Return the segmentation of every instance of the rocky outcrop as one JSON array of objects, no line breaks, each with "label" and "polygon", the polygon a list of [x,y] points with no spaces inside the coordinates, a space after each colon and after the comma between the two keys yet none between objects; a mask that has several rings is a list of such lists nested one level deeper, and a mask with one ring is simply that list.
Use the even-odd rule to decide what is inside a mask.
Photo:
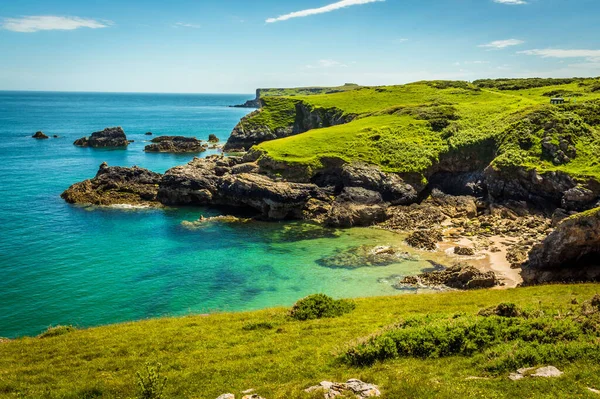
[{"label": "rocky outcrop", "polygon": [[261,96],[261,89],[257,89],[256,91],[256,95],[254,99],[246,101],[245,103],[237,105],[233,105],[230,107],[237,108],[260,108],[261,106],[260,98]]},{"label": "rocky outcrop", "polygon": [[89,137],[84,137],[75,141],[74,145],[82,147],[101,148],[114,148],[127,147],[130,143],[121,127],[114,127],[110,128],[107,128],[99,132],[95,132]]},{"label": "rocky outcrop", "polygon": [[406,252],[391,246],[383,246],[364,245],[337,251],[332,255],[318,259],[316,263],[323,267],[332,268],[338,268],[353,269],[365,267],[369,267],[388,266],[392,264],[400,263],[406,261],[413,261],[417,259]]},{"label": "rocky outcrop", "polygon": [[262,142],[290,136],[303,133],[309,130],[314,129],[333,126],[350,122],[355,118],[355,115],[344,114],[342,110],[335,108],[315,108],[301,101],[296,101],[292,117],[293,122],[286,126],[271,127],[266,124],[254,123],[253,119],[258,116],[261,110],[255,111],[243,118],[240,122],[234,129],[224,148],[225,151],[233,152],[235,150],[248,150],[253,146]]},{"label": "rocky outcrop", "polygon": [[105,206],[116,205],[159,206],[157,201],[158,185],[161,179],[161,175],[142,168],[110,167],[104,162],[95,177],[73,185],[60,196],[69,203],[100,205]]},{"label": "rocky outcrop", "polygon": [[494,198],[502,200],[520,200],[550,209],[559,208],[579,211],[588,209],[600,201],[600,184],[592,179],[583,183],[577,181],[565,172],[555,171],[540,173],[534,169],[516,168],[509,168],[501,169],[490,166],[485,171],[485,183],[490,195]]},{"label": "rocky outcrop", "polygon": [[218,137],[214,134],[209,134],[208,138],[208,142],[211,143],[218,143],[220,141]]},{"label": "rocky outcrop", "polygon": [[456,289],[467,289],[490,288],[500,284],[494,272],[483,272],[473,266],[461,264],[458,264],[441,271],[434,271],[421,274],[417,276],[410,276],[406,277],[398,283],[394,285],[397,288],[402,289],[407,286],[426,287],[435,287],[444,286]]},{"label": "rocky outcrop", "polygon": [[172,136],[160,136],[151,140],[152,144],[145,146],[145,152],[183,153],[199,153],[207,150],[207,146],[202,141],[197,139],[194,137]]},{"label": "rocky outcrop", "polygon": [[573,216],[562,221],[557,227],[542,243],[535,246],[529,254],[529,258],[523,266],[522,276],[525,284],[536,284],[557,281],[600,281],[600,207],[592,210]]},{"label": "rocky outcrop", "polygon": [[32,138],[37,139],[48,139],[49,137],[41,131],[37,131],[32,137]]},{"label": "rocky outcrop", "polygon": [[244,207],[254,209],[264,218],[271,219],[302,218],[304,209],[310,199],[327,201],[330,193],[313,184],[294,183],[283,181],[277,181],[267,176],[253,173],[233,173],[234,167],[244,163],[241,157],[227,157],[212,156],[204,159],[195,159],[187,165],[173,168],[166,172],[161,182],[158,197],[161,202],[168,205],[214,205]]}]

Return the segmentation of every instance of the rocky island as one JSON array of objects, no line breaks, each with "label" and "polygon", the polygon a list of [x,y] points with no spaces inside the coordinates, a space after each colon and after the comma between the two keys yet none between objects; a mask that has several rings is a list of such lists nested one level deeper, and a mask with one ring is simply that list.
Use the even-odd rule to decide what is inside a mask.
[{"label": "rocky island", "polygon": [[102,131],[92,133],[91,137],[84,137],[77,140],[73,143],[75,146],[95,148],[125,148],[129,145],[130,141],[128,141],[124,131],[121,127],[113,127],[111,128],[107,128]]},{"label": "rocky island", "polygon": [[208,146],[194,137],[172,136],[159,136],[151,140],[152,144],[145,146],[145,152],[154,152],[177,153],[198,153],[206,151]]},{"label": "rocky island", "polygon": [[[588,211],[600,207],[600,166],[597,155],[600,148],[600,97],[593,79],[526,79],[512,81],[508,89],[505,80],[486,80],[473,82],[435,81],[385,87],[354,87],[326,94],[262,95],[260,109],[243,118],[233,131],[224,149],[246,150],[245,156],[212,156],[170,169],[163,176],[141,169],[114,168],[104,165],[94,179],[73,185],[62,196],[70,202],[99,204],[127,202],[174,206],[183,205],[232,206],[254,211],[256,217],[269,220],[304,219],[334,227],[375,226],[409,235],[408,243],[425,250],[436,250],[448,242],[457,257],[484,254],[504,265],[499,271],[515,284],[521,282],[518,272],[522,266],[523,284],[570,280],[596,280],[599,274],[594,271],[600,257],[598,211]],[[576,103],[550,105],[546,92],[559,89],[585,92]],[[496,281],[486,273],[485,281]],[[418,281],[438,280],[422,277]]]}]

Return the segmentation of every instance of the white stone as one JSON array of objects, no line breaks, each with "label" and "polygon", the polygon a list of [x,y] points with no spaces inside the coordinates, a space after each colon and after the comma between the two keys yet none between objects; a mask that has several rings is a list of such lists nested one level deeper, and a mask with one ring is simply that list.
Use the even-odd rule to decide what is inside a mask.
[{"label": "white stone", "polygon": [[235,399],[235,395],[230,393],[225,394],[221,395],[216,399]]},{"label": "white stone", "polygon": [[543,377],[547,378],[552,377],[559,377],[564,374],[564,373],[557,369],[556,367],[552,366],[548,366],[546,367],[538,368],[535,373],[530,376],[535,377]]}]

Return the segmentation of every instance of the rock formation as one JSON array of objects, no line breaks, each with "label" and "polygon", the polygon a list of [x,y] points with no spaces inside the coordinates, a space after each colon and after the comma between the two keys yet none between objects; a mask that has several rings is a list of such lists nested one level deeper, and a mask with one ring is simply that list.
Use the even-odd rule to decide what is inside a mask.
[{"label": "rock formation", "polygon": [[49,137],[41,131],[37,131],[32,137],[32,138],[37,139],[48,139]]},{"label": "rock formation", "polygon": [[536,284],[557,281],[561,282],[568,281],[596,281],[600,279],[600,207],[589,211],[584,212],[563,220],[557,227],[544,241],[533,248],[529,254],[529,258],[523,266],[522,276],[525,284]]},{"label": "rock formation", "polygon": [[152,144],[145,146],[145,152],[155,152],[178,153],[199,153],[205,151],[207,147],[202,141],[197,139],[194,137],[172,136],[160,136],[151,140]]},{"label": "rock formation", "polygon": [[248,123],[248,121],[255,117],[261,110],[255,111],[243,118],[234,129],[223,150],[232,152],[235,150],[249,150],[252,146],[262,142],[279,138],[286,137],[302,133],[312,129],[332,126],[350,122],[356,116],[344,114],[344,112],[336,108],[325,109],[323,108],[314,108],[300,101],[296,101],[292,117],[295,122],[291,125],[273,128],[267,125]]},{"label": "rock formation", "polygon": [[458,264],[443,270],[428,272],[415,276],[410,276],[406,277],[394,286],[401,289],[407,286],[428,287],[435,287],[444,286],[456,289],[467,289],[490,288],[501,284],[493,271],[483,272],[472,266],[463,264]]},{"label": "rock formation", "polygon": [[218,143],[220,141],[218,137],[214,134],[209,134],[208,138],[208,142],[211,143]]},{"label": "rock formation", "polygon": [[114,127],[110,128],[107,128],[99,132],[95,132],[89,137],[84,137],[75,141],[74,145],[82,147],[101,148],[114,148],[127,147],[130,143],[121,127]]},{"label": "rock formation", "polygon": [[161,205],[156,200],[161,175],[142,168],[132,167],[134,168],[110,167],[104,162],[94,178],[73,185],[60,196],[69,203],[100,205],[104,206],[111,205],[128,205],[157,206]]}]

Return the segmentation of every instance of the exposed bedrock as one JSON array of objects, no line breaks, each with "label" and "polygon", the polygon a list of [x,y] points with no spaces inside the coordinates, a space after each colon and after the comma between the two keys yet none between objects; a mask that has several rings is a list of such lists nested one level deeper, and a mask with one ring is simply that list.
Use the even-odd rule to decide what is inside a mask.
[{"label": "exposed bedrock", "polygon": [[134,167],[130,168],[116,167],[110,167],[104,162],[94,178],[73,185],[60,196],[69,203],[100,205],[133,205],[156,206],[160,205],[156,199],[161,175],[142,168]]},{"label": "exposed bedrock", "polygon": [[529,254],[529,259],[523,266],[522,276],[525,284],[536,284],[557,281],[561,282],[568,281],[600,281],[600,207],[592,210],[575,215],[562,221],[558,226],[542,243],[535,246]]},{"label": "exposed bedrock", "polygon": [[542,208],[563,208],[568,210],[581,211],[594,207],[600,201],[600,184],[596,181],[591,179],[585,182],[578,182],[571,176],[563,172],[555,171],[540,173],[534,169],[515,168],[507,169],[496,169],[491,166],[485,169],[485,184],[492,197],[507,200],[522,200]]},{"label": "exposed bedrock", "polygon": [[327,127],[347,123],[353,120],[356,116],[344,114],[342,110],[335,108],[315,108],[306,104],[301,101],[297,101],[294,108],[290,112],[292,113],[288,117],[294,120],[294,123],[287,126],[279,127],[271,127],[266,124],[254,123],[253,118],[263,111],[260,109],[255,111],[243,118],[236,126],[224,147],[224,150],[231,152],[238,150],[244,151],[249,149],[253,146],[262,142],[290,136],[302,133],[312,129]]},{"label": "exposed bedrock", "polygon": [[101,148],[113,148],[126,147],[130,144],[125,134],[121,127],[114,127],[110,128],[107,128],[99,132],[95,132],[89,137],[84,137],[79,139],[74,142],[74,145],[82,147]]}]

